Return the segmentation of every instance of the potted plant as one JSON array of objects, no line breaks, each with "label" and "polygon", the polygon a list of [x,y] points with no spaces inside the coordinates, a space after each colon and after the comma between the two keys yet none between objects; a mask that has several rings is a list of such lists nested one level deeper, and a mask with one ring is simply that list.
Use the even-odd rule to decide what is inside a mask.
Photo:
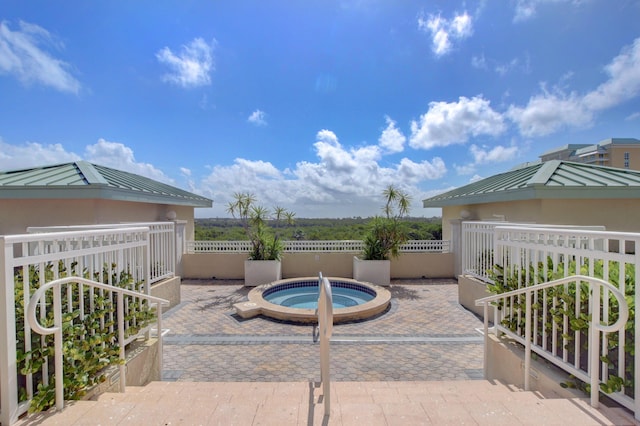
[{"label": "potted plant", "polygon": [[277,225],[284,220],[292,224],[295,214],[280,207],[274,208],[274,217],[271,216],[271,212],[265,207],[257,205],[255,196],[250,193],[235,193],[233,202],[229,203],[228,210],[234,218],[239,218],[251,245],[249,257],[245,262],[245,286],[254,286],[271,282],[281,279],[281,256],[284,249],[284,244],[277,234],[268,225],[268,220],[275,220]]},{"label": "potted plant", "polygon": [[410,206],[410,199],[409,195],[390,184],[383,192],[386,202],[383,208],[385,216],[375,216],[368,225],[368,229],[364,237],[364,247],[362,258],[354,257],[353,270],[354,279],[380,285],[390,285],[390,258],[400,256],[399,247],[407,241],[408,235],[405,224],[401,219],[408,214]]}]

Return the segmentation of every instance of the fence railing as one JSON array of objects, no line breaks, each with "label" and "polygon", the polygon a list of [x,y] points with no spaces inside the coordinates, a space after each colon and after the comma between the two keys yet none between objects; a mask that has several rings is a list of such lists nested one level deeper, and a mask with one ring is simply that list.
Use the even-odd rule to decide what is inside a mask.
[{"label": "fence railing", "polygon": [[150,284],[175,276],[176,268],[176,239],[174,222],[137,222],[133,223],[61,226],[37,227],[29,227],[26,232],[33,233],[41,233],[74,231],[98,229],[110,229],[128,227],[149,227],[149,233],[150,278]]},{"label": "fence railing", "polygon": [[[361,252],[364,248],[364,243],[360,240],[314,240],[310,241],[283,241],[285,247],[283,252]],[[248,241],[187,241],[187,253],[239,253],[251,251],[251,243]],[[437,240],[410,240],[401,246],[400,252],[448,252],[450,246],[449,241]]]},{"label": "fence railing", "polygon": [[462,250],[462,267],[461,269],[463,274],[472,276],[484,282],[493,283],[491,275],[495,262],[496,255],[494,244],[496,226],[515,226],[529,228],[536,228],[541,227],[555,229],[605,230],[605,226],[580,226],[558,225],[513,223],[501,221],[466,221],[462,223],[462,240],[461,244]]},{"label": "fence railing", "polygon": [[[589,277],[592,285],[595,278],[611,284],[631,302],[631,318],[635,318],[635,306],[640,306],[640,296],[636,289],[636,284],[640,279],[640,234],[582,229],[578,228],[507,226],[503,223],[494,227],[493,252],[491,263],[495,275],[494,288],[499,293],[513,291],[577,275]],[[596,315],[594,310],[585,310],[595,299],[593,292],[578,285],[572,287],[567,285],[563,294],[557,290],[532,293],[534,309],[533,318],[525,313],[523,302],[515,295],[505,306],[504,301],[500,308],[513,315],[509,320],[511,325],[521,332],[526,327],[533,327],[532,338],[545,353],[552,353],[553,360],[561,360],[565,364],[573,364],[574,376],[584,380],[591,378],[580,371],[589,363],[582,357],[584,345],[588,344],[587,354],[599,353],[603,360],[598,368],[600,381],[606,384],[612,392],[609,397],[640,415],[640,397],[637,393],[640,382],[640,359],[632,354],[640,352],[640,341],[636,339],[637,324],[633,321],[628,321],[623,332],[602,334],[599,347],[594,347],[586,336],[584,326]],[[616,303],[603,294],[603,306],[599,308],[605,321],[617,312]],[[496,324],[500,327],[506,319],[502,316]],[[532,324],[526,325],[525,318],[532,318]]]},{"label": "fence railing", "polygon": [[[0,423],[8,425],[27,410],[38,384],[34,373],[20,374],[17,358],[18,350],[23,354],[42,346],[43,341],[33,335],[30,324],[25,315],[30,296],[34,291],[52,281],[71,276],[78,276],[146,295],[150,294],[149,270],[149,227],[130,227],[117,229],[86,230],[6,236],[0,236],[0,283],[2,287],[0,294]],[[46,381],[50,375],[48,363],[44,362],[37,375]],[[80,309],[90,310],[90,306],[81,305]]]},{"label": "fence railing", "polygon": [[[531,356],[532,352],[552,363],[589,385],[592,406],[598,408],[601,382],[606,385],[609,378],[610,360],[600,358],[601,354],[606,354],[608,349],[607,333],[615,333],[625,327],[629,314],[624,292],[604,280],[583,275],[572,276],[530,286],[480,299],[475,303],[484,307],[484,329],[485,343],[484,354],[485,378],[487,378],[489,322],[489,306],[494,305],[494,326],[492,330],[496,335],[503,333],[523,345],[525,349],[524,376],[524,389],[530,391]],[[565,309],[569,306],[573,307],[573,314],[585,322],[579,326],[569,326],[568,315],[563,316],[562,326],[557,327],[557,321],[561,316],[552,308]],[[625,394],[618,394],[616,399],[633,409],[633,405]],[[571,340],[575,340],[575,347],[566,349]],[[582,350],[585,339],[589,350]]]},{"label": "fence railing", "polygon": [[[162,331],[162,305],[169,305],[168,301],[163,299],[105,284],[79,277],[68,277],[52,281],[37,289],[31,298],[27,308],[27,317],[32,329],[43,336],[54,334],[54,365],[55,405],[57,410],[62,410],[64,406],[63,320],[63,315],[73,315],[75,299],[81,302],[84,291],[83,286],[100,291],[91,294],[112,300],[117,309],[115,315],[114,321],[117,327],[117,339],[112,342],[102,342],[106,345],[118,346],[119,352],[119,391],[124,392],[126,388],[126,362],[125,346],[132,341],[145,334],[149,326],[127,336],[124,331],[135,327],[130,318],[130,302],[144,303],[156,305],[156,330]],[[53,327],[46,327],[42,325],[36,313],[37,308],[41,312],[53,312]],[[162,370],[162,335],[159,331],[158,336],[157,360],[160,371]],[[69,285],[76,284],[78,287],[76,292],[65,290],[66,294],[62,294],[62,288],[64,284]],[[45,304],[47,291],[53,291],[53,305],[49,307]],[[81,309],[79,321],[92,314],[91,309]],[[63,311],[63,298],[67,298],[74,293],[79,296],[66,301],[67,310]],[[129,300],[125,300],[125,296],[129,296]]]}]

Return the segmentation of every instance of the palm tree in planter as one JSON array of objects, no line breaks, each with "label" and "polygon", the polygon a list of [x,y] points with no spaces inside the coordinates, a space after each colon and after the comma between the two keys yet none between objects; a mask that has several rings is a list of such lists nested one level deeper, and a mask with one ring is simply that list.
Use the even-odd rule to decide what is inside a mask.
[{"label": "palm tree in planter", "polygon": [[364,247],[362,259],[355,257],[353,267],[354,279],[380,285],[390,285],[390,257],[398,258],[400,246],[407,241],[408,235],[405,224],[401,219],[408,215],[411,201],[409,195],[391,184],[383,192],[386,202],[383,208],[384,216],[375,216],[369,224],[364,239]]},{"label": "palm tree in planter", "polygon": [[[254,286],[267,283],[281,279],[281,256],[284,249],[284,244],[277,234],[268,226],[268,221],[272,219],[271,213],[267,208],[258,205],[255,196],[250,193],[234,193],[234,201],[229,202],[227,210],[235,218],[239,218],[251,245],[250,257],[245,261],[245,286]],[[288,223],[292,223],[295,215],[278,206],[275,210],[276,223],[286,218]]]}]

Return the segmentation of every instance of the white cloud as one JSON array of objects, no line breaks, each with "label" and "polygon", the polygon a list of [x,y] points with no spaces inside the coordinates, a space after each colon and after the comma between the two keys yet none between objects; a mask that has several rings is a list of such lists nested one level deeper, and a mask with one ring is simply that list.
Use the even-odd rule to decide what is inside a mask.
[{"label": "white cloud", "polygon": [[402,152],[406,141],[406,137],[402,133],[396,126],[396,122],[389,117],[387,115],[385,118],[387,126],[382,132],[379,138],[379,144],[385,151],[389,153],[393,153]]},{"label": "white cloud", "polygon": [[471,60],[471,64],[474,68],[486,70],[488,68],[486,60],[484,54],[483,54],[479,56],[473,56]]},{"label": "white cloud", "polygon": [[477,168],[475,164],[471,163],[467,163],[469,164],[461,165],[454,165],[454,169],[455,169],[457,174],[460,175],[469,175],[476,172]]},{"label": "white cloud", "polygon": [[509,118],[517,124],[522,135],[527,137],[544,136],[555,132],[565,127],[587,127],[592,123],[593,114],[585,108],[580,97],[574,93],[567,95],[563,93],[550,93],[545,91],[542,95],[533,96],[525,107],[510,106],[506,114]]},{"label": "white cloud", "polygon": [[458,175],[469,175],[477,171],[478,166],[488,164],[510,161],[517,157],[518,152],[518,148],[515,144],[508,147],[500,145],[495,146],[491,148],[485,146],[481,147],[474,144],[470,146],[469,151],[473,158],[473,162],[463,165],[453,165]]},{"label": "white cloud", "polygon": [[133,173],[153,179],[164,183],[174,184],[174,180],[167,176],[159,169],[148,163],[140,163],[135,160],[133,150],[122,143],[114,142],[110,142],[100,138],[97,143],[86,147],[84,157],[87,161],[108,167]]},{"label": "white cloud", "polygon": [[53,48],[60,50],[65,47],[60,43],[45,29],[37,25],[19,21],[19,30],[12,31],[7,22],[3,21],[0,24],[0,73],[12,75],[27,85],[35,83],[50,87],[60,91],[78,94],[82,85],[69,71],[71,66],[67,63],[52,56],[46,48]]},{"label": "white cloud", "polygon": [[253,192],[264,206],[280,205],[294,211],[300,217],[370,216],[380,213],[382,190],[388,185],[401,183],[405,189],[417,199],[422,195],[417,185],[426,180],[438,179],[446,173],[446,167],[441,158],[418,162],[403,158],[397,164],[382,166],[379,162],[382,155],[380,146],[374,145],[351,147],[343,147],[334,131],[324,129],[317,133],[314,147],[317,158],[316,162],[304,161],[298,162],[293,169],[279,170],[271,163],[237,158],[231,166],[216,166],[203,182],[202,193],[216,200],[214,207],[218,209],[214,214],[225,215],[224,209],[234,192]]},{"label": "white cloud", "polygon": [[22,145],[14,145],[3,142],[0,138],[0,170],[8,170],[38,167],[85,160],[93,163],[137,174],[166,183],[173,184],[173,181],[160,170],[148,163],[140,163],[135,160],[132,149],[120,143],[110,142],[100,138],[96,144],[86,146],[85,150],[82,156],[66,150],[62,144],[53,144],[45,145],[33,142],[28,142]]},{"label": "white cloud", "polygon": [[175,84],[184,88],[189,88],[210,85],[211,81],[210,73],[214,70],[213,51],[215,44],[215,40],[209,45],[201,38],[196,38],[187,45],[183,45],[180,52],[177,54],[173,53],[167,46],[156,53],[156,58],[162,63],[166,65],[170,68],[170,72],[163,75],[163,81]]},{"label": "white cloud", "polygon": [[439,15],[430,15],[426,21],[422,15],[418,19],[418,28],[424,32],[430,33],[432,41],[432,49],[436,56],[441,56],[450,52],[453,47],[453,40],[462,40],[472,35],[473,31],[473,25],[472,18],[466,11],[461,15],[456,15],[453,19],[447,20]]},{"label": "white cloud", "polygon": [[537,12],[537,8],[540,4],[549,3],[573,2],[574,4],[578,5],[583,1],[579,0],[517,0],[516,3],[514,19],[515,22],[524,21],[530,19],[535,16]]},{"label": "white cloud", "polygon": [[61,144],[55,144],[43,145],[39,143],[32,142],[28,142],[22,145],[13,145],[3,142],[0,138],[0,170],[10,170],[21,169],[51,165],[82,160],[80,156],[74,153],[66,151]]},{"label": "white cloud", "polygon": [[[317,133],[314,147],[317,158],[315,162],[303,161],[296,163],[292,169],[281,170],[269,162],[238,158],[230,165],[218,165],[211,168],[211,173],[202,180],[193,180],[191,168],[179,167],[181,186],[192,192],[215,199],[213,209],[198,210],[198,215],[213,216],[227,216],[226,207],[234,192],[252,192],[265,207],[280,205],[293,211],[300,217],[332,217],[371,216],[380,213],[383,189],[390,184],[400,185],[416,200],[424,199],[424,192],[418,188],[424,181],[442,178],[447,171],[444,161],[437,156],[429,161],[415,161],[405,158],[394,164],[381,164],[381,148],[376,145],[353,147],[343,147],[334,131],[324,129]],[[133,149],[121,143],[100,139],[94,144],[86,146],[82,156],[68,151],[60,144],[48,145],[29,143],[18,146],[5,143],[0,138],[0,170],[32,167],[83,160],[148,177],[172,185],[177,184],[153,164],[137,162]],[[415,202],[416,215],[427,213]]]},{"label": "white cloud", "polygon": [[381,155],[380,149],[376,146],[366,146],[352,149],[347,151],[339,142],[337,136],[331,131],[326,129],[319,131],[316,137],[317,141],[314,145],[318,156],[322,162],[330,169],[342,173],[350,173],[360,170],[363,164],[371,164],[380,159]]},{"label": "white cloud", "polygon": [[509,161],[517,157],[518,147],[514,145],[509,147],[499,145],[489,149],[486,147],[479,147],[475,144],[470,146],[470,151],[474,158],[474,164],[484,164]]},{"label": "white cloud", "polygon": [[[563,89],[556,87],[550,92],[542,84],[542,93],[531,97],[525,107],[510,106],[506,115],[518,125],[521,134],[525,136],[542,136],[550,134],[566,127],[582,128],[591,126],[596,113],[616,106],[640,95],[640,37],[631,46],[623,48],[621,54],[615,57],[604,69],[609,78],[594,90],[582,96],[575,92],[565,93]],[[570,73],[561,78],[561,82],[566,81]]]},{"label": "white cloud", "polygon": [[399,177],[400,175],[399,181],[416,183],[424,179],[433,180],[438,179],[444,176],[447,171],[444,161],[439,157],[434,157],[431,162],[427,161],[416,163],[406,158],[402,159],[398,167]]},{"label": "white cloud", "polygon": [[479,181],[485,178],[477,174],[476,174],[470,178],[469,182],[472,183]]},{"label": "white cloud", "polygon": [[640,37],[633,42],[631,46],[623,48],[621,54],[615,57],[610,64],[605,67],[605,71],[608,75],[609,79],[595,90],[585,96],[584,101],[586,107],[592,110],[603,110],[617,105],[627,100],[634,98],[640,94]]},{"label": "white cloud", "polygon": [[414,120],[411,124],[412,133],[409,142],[411,147],[418,149],[429,149],[439,146],[447,146],[453,144],[463,144],[472,136],[490,135],[496,136],[502,133],[505,129],[503,118],[500,114],[492,109],[489,101],[479,96],[471,98],[460,97],[458,102],[430,102],[428,111],[420,117],[419,122]]},{"label": "white cloud", "polygon": [[256,110],[249,116],[247,121],[257,126],[266,126],[267,124],[266,118],[266,114],[265,112],[258,109],[259,110]]},{"label": "white cloud", "polygon": [[629,115],[624,119],[627,121],[631,121],[635,120],[640,119],[640,112],[636,112]]},{"label": "white cloud", "polygon": [[503,76],[505,75],[518,66],[518,60],[519,59],[515,58],[510,61],[505,63],[504,63],[496,65],[495,70],[499,75]]}]

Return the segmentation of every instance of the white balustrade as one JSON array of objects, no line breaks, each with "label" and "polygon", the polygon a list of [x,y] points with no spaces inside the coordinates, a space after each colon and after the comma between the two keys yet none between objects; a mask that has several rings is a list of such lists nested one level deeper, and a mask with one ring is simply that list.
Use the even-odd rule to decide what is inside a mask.
[{"label": "white balustrade", "polygon": [[175,277],[176,267],[176,259],[177,257],[175,227],[174,222],[135,222],[133,223],[109,224],[81,225],[63,226],[33,227],[29,227],[26,232],[33,233],[42,233],[72,231],[90,230],[95,229],[110,229],[128,227],[149,227],[150,284],[158,282],[164,279]]},{"label": "white balustrade", "polygon": [[[150,232],[148,227],[128,227],[115,229],[81,230],[6,236],[0,236],[0,281],[3,285],[0,291],[0,378],[0,423],[10,425],[27,409],[36,385],[34,375],[26,374],[18,381],[17,347],[26,352],[34,349],[30,322],[23,316],[17,317],[16,305],[22,306],[21,311],[26,310],[31,292],[52,281],[71,276],[80,276],[113,286],[117,285],[129,291],[149,296],[150,288],[150,275],[149,246]],[[68,303],[77,305],[81,317],[90,313],[94,307],[79,299],[75,302],[73,294],[67,293]],[[24,324],[24,336],[17,342],[16,324]],[[19,382],[23,383],[26,401],[18,402]],[[41,373],[46,385],[49,376],[48,365],[44,362]],[[22,300],[15,300],[15,294],[21,294]]]},{"label": "white balustrade", "polygon": [[[364,247],[363,241],[359,240],[318,240],[290,241],[283,241],[284,247],[284,252],[292,253],[299,252],[351,252],[355,253],[363,251]],[[187,244],[187,253],[242,253],[251,251],[251,245],[250,241],[189,241]],[[449,252],[449,241],[435,240],[410,240],[399,248],[401,252]]]},{"label": "white balustrade", "polygon": [[[640,397],[636,398],[640,381],[640,357],[632,357],[626,349],[634,347],[635,354],[640,353],[640,341],[635,339],[639,323],[632,322],[626,325],[628,331],[612,334],[608,331],[600,335],[597,346],[576,327],[577,323],[591,319],[599,327],[596,314],[601,312],[605,325],[610,315],[622,315],[622,302],[617,301],[620,311],[614,312],[615,304],[611,304],[609,293],[602,292],[602,305],[592,306],[585,312],[585,305],[595,303],[600,291],[598,286],[611,285],[619,292],[636,306],[640,306],[640,296],[636,289],[640,276],[640,234],[557,226],[493,223],[489,226],[480,223],[473,231],[470,223],[467,232],[482,235],[464,239],[471,245],[462,249],[470,256],[475,255],[477,259],[484,259],[482,252],[492,251],[485,265],[494,269],[497,283],[507,291],[516,292],[503,299],[501,294],[477,302],[500,301],[501,310],[496,310],[495,330],[520,338],[523,344],[534,343],[530,349],[589,384],[595,378],[605,384],[613,375],[634,382],[633,389],[623,386],[621,391],[610,394],[611,398],[640,415]],[[566,282],[586,282],[597,287],[598,295],[593,288],[585,289],[580,285],[564,286],[569,292],[562,297],[545,287],[535,291],[527,290],[531,286],[541,285],[556,280],[563,280],[576,275],[580,276]],[[584,371],[584,365],[591,365],[595,353],[603,357],[612,356],[613,369],[606,361],[600,362],[595,371]],[[569,294],[572,298],[575,312],[566,312]],[[468,259],[467,268],[474,268],[483,263]],[[494,238],[484,237],[490,227]],[[505,326],[504,320],[510,321],[510,328]],[[528,307],[523,309],[523,297]],[[629,379],[629,371],[633,371],[633,376]],[[616,349],[610,355],[610,348]]]}]

